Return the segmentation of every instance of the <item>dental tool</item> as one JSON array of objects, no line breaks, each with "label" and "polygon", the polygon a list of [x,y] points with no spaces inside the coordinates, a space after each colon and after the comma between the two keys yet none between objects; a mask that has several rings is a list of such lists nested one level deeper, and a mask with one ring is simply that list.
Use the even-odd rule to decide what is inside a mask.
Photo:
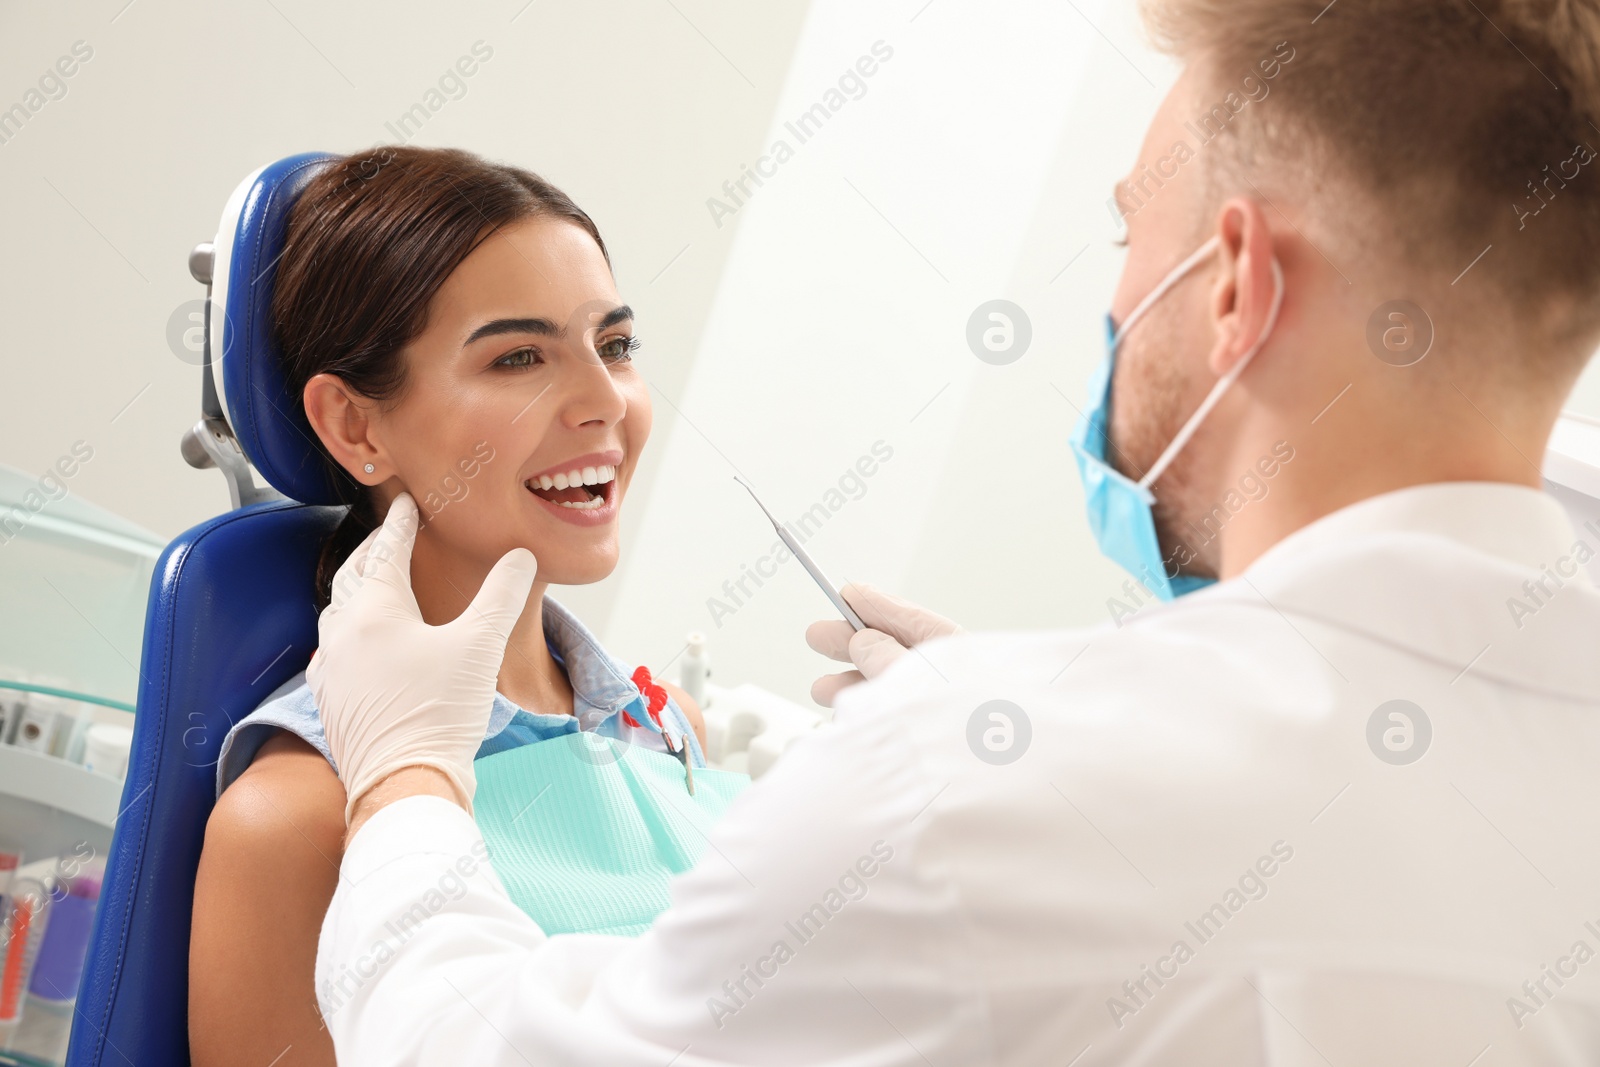
[{"label": "dental tool", "polygon": [[789,530],[776,519],[761,500],[751,485],[741,476],[736,475],[735,480],[747,490],[773,526],[782,542],[793,554],[856,632],[868,628]]}]

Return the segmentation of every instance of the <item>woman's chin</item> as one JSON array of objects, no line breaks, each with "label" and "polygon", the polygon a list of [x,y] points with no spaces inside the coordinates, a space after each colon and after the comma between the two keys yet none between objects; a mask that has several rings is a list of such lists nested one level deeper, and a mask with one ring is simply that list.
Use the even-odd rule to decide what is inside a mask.
[{"label": "woman's chin", "polygon": [[618,560],[613,541],[612,550],[580,553],[554,552],[546,545],[542,554],[539,546],[529,544],[525,546],[534,554],[538,564],[536,580],[552,585],[573,586],[592,584],[604,580],[615,571]]}]

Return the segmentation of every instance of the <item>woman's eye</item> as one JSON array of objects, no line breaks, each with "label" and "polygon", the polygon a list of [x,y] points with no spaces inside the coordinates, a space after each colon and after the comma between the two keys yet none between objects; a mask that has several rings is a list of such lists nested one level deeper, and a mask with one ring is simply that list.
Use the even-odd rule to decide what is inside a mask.
[{"label": "woman's eye", "polygon": [[522,348],[507,354],[496,361],[496,366],[518,368],[527,367],[541,361],[536,350],[532,348]]},{"label": "woman's eye", "polygon": [[614,337],[603,342],[598,346],[597,350],[602,359],[609,363],[618,363],[630,361],[633,354],[639,348],[641,343],[637,337]]}]

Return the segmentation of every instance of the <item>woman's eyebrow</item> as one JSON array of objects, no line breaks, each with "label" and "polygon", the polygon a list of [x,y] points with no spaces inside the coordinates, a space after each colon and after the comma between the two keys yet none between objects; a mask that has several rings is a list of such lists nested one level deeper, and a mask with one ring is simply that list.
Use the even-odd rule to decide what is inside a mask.
[{"label": "woman's eyebrow", "polygon": [[[563,337],[566,332],[565,327],[557,327],[549,319],[535,317],[531,318],[507,318],[491,320],[476,328],[467,339],[464,345],[470,345],[482,338],[513,333],[529,333],[542,336]],[[624,321],[632,320],[634,316],[631,307],[623,304],[606,313],[596,325],[596,329],[604,329]]]}]

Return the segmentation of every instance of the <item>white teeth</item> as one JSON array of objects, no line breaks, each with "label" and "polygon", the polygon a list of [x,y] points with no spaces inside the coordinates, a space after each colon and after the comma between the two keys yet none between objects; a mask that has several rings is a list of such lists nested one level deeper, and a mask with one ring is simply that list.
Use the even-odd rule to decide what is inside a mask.
[{"label": "white teeth", "polygon": [[560,506],[582,510],[592,510],[600,507],[604,505],[605,501],[604,497],[598,496],[587,501],[579,502],[573,502],[563,501],[557,502]]},{"label": "white teeth", "polygon": [[[571,487],[602,485],[615,480],[617,468],[613,465],[601,465],[577,469],[553,475],[541,475],[530,479],[528,483],[530,488],[535,487],[543,490],[564,489]],[[575,504],[567,506],[585,507],[589,505]]]}]

